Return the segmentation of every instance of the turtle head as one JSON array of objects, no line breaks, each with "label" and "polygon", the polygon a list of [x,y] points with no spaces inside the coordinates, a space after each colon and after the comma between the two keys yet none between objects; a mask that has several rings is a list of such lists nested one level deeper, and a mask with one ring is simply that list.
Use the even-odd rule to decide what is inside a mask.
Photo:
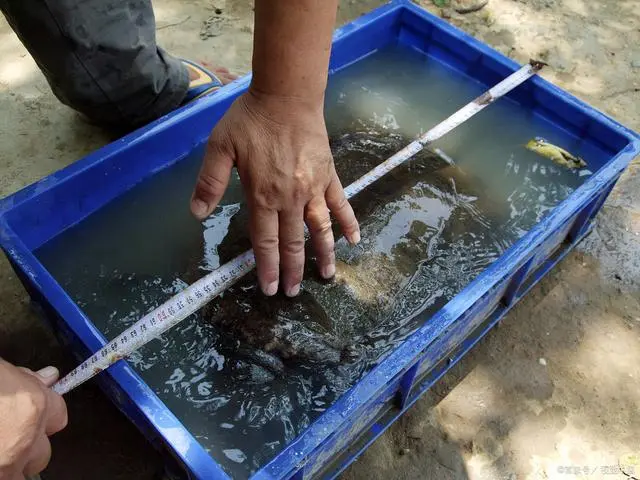
[{"label": "turtle head", "polygon": [[538,147],[544,146],[547,143],[545,139],[541,137],[537,136],[527,142],[526,147],[526,148],[530,149],[534,149]]},{"label": "turtle head", "polygon": [[587,167],[587,163],[581,158],[579,157],[575,157],[573,160],[574,168],[583,168]]}]

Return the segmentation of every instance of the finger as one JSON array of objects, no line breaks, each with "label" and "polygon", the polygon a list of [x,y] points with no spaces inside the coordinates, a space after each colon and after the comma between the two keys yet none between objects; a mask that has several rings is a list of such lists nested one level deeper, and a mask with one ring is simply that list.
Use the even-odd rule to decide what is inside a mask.
[{"label": "finger", "polygon": [[334,239],[329,211],[324,198],[315,198],[307,205],[306,214],[306,221],[317,258],[317,263],[321,276],[326,279],[332,278],[335,274],[335,264]]},{"label": "finger", "polygon": [[359,225],[352,208],[345,195],[344,190],[337,175],[334,170],[333,178],[325,194],[326,203],[331,212],[335,217],[339,224],[344,235],[351,244],[357,244],[360,240],[360,230]]},{"label": "finger", "polygon": [[208,143],[207,148],[191,200],[191,210],[194,216],[200,220],[209,216],[219,203],[225,192],[229,182],[233,165],[233,158],[223,147],[219,139],[213,133]]},{"label": "finger", "polygon": [[283,290],[287,296],[294,297],[298,295],[303,276],[305,254],[304,253],[304,210],[301,208],[296,208],[279,213],[279,244],[280,252]]},{"label": "finger", "polygon": [[250,231],[252,244],[256,261],[256,266],[260,287],[265,295],[271,296],[277,293],[279,283],[278,218],[278,213],[274,210],[259,207],[251,208]]},{"label": "finger", "polygon": [[57,368],[52,366],[48,366],[36,372],[38,376],[44,384],[48,387],[53,386],[59,377],[59,372]]},{"label": "finger", "polygon": [[36,372],[32,370],[25,367],[16,367],[21,371],[40,380],[45,386],[50,387],[57,381],[59,377],[59,373],[58,369],[52,366],[48,366]]},{"label": "finger", "polygon": [[66,404],[62,397],[51,389],[47,389],[47,406],[45,422],[45,433],[48,435],[52,435],[64,429],[68,423],[68,414]]},{"label": "finger", "polygon": [[43,384],[46,397],[45,417],[44,420],[46,435],[52,435],[60,431],[66,427],[68,423],[68,414],[66,404],[63,398],[58,394],[49,388],[56,382],[59,377],[59,373],[56,367],[48,366],[36,372],[24,367],[17,367],[23,372],[37,379]]},{"label": "finger", "polygon": [[36,440],[32,448],[29,458],[23,470],[23,474],[27,477],[39,474],[41,472],[47,467],[51,458],[51,445],[48,437],[44,435],[40,435]]}]

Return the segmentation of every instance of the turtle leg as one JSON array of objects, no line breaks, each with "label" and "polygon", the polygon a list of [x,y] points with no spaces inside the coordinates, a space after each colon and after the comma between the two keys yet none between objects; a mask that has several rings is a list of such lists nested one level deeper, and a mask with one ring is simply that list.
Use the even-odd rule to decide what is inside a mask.
[{"label": "turtle leg", "polygon": [[247,361],[261,367],[275,375],[282,374],[285,369],[284,363],[275,355],[256,349],[244,346],[240,346],[237,351],[237,355],[240,357],[244,357]]}]

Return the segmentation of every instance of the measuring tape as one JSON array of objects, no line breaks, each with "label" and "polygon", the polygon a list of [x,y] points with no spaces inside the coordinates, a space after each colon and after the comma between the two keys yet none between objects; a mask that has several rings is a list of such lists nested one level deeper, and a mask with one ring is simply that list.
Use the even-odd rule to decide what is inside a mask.
[{"label": "measuring tape", "polygon": [[[249,250],[207,275],[144,316],[139,321],[115,338],[54,385],[52,389],[61,395],[66,393],[90,379],[113,364],[129,355],[194,313],[235,283],[255,267],[255,259],[253,250]],[[517,71],[433,128],[344,189],[347,199],[352,197],[419,152],[427,145],[437,140],[537,73],[544,66],[542,62],[532,61]]]}]

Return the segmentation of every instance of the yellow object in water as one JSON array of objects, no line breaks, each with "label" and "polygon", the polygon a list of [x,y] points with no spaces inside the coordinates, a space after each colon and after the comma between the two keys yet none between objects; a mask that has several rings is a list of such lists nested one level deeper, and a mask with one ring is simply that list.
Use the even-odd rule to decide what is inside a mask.
[{"label": "yellow object in water", "polygon": [[550,159],[559,165],[573,169],[585,167],[587,166],[586,162],[582,159],[571,154],[565,150],[557,146],[551,144],[542,138],[537,137],[534,139],[529,141],[526,145],[527,149],[540,155]]}]

